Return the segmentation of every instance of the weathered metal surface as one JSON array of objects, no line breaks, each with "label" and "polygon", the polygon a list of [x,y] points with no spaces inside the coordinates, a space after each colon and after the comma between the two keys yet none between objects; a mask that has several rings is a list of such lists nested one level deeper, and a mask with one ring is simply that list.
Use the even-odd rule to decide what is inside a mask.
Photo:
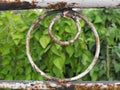
[{"label": "weathered metal surface", "polygon": [[[56,81],[59,82],[65,82],[77,80],[83,77],[92,70],[92,69],[96,63],[99,56],[100,48],[100,42],[99,37],[95,28],[93,24],[85,17],[81,14],[72,10],[73,9],[57,9],[59,10],[55,10],[47,12],[42,15],[33,23],[28,31],[26,41],[26,51],[28,58],[29,61],[34,69],[41,75],[50,80]],[[36,64],[35,64],[30,52],[30,39],[32,32],[34,29],[38,24],[41,20],[50,15],[53,14],[59,13],[60,14],[64,14],[64,12],[67,12],[68,15],[76,15],[73,17],[78,17],[85,21],[90,27],[92,31],[94,34],[94,35],[96,42],[96,48],[95,55],[91,63],[85,71],[81,73],[76,76],[70,78],[66,78],[62,79],[61,78],[57,78],[50,76],[45,73],[40,69],[39,68]],[[57,42],[56,40],[53,41]],[[59,43],[57,44],[62,44],[60,43]],[[49,34],[51,34],[50,32]],[[69,42],[71,41],[67,41]],[[69,44],[71,43],[67,43]],[[51,27],[51,24],[50,25]],[[79,28],[79,25],[78,26]],[[53,40],[53,37],[52,38]],[[74,39],[73,40],[74,42]]]},{"label": "weathered metal surface", "polygon": [[0,80],[0,89],[8,89],[6,88],[13,89],[18,89],[16,90],[20,89],[33,90],[120,90],[120,81],[114,82],[108,82],[104,81],[100,82],[88,82],[90,81],[82,82],[76,82],[60,83],[48,81],[8,81]]},{"label": "weathered metal surface", "polygon": [[[60,45],[64,46],[69,45],[73,43],[79,38],[81,31],[81,26],[79,21],[74,14],[74,13],[67,12],[64,14],[58,15],[54,18],[51,20],[49,27],[49,34],[53,41]],[[70,40],[66,41],[61,41],[54,36],[52,32],[52,28],[55,22],[56,21],[62,17],[64,17],[73,19],[73,20],[75,23],[78,29],[78,30],[74,38]],[[67,15],[66,16],[66,14],[67,14]]]},{"label": "weathered metal surface", "polygon": [[120,0],[0,0],[0,10],[14,10],[25,9],[40,8],[120,8]]}]

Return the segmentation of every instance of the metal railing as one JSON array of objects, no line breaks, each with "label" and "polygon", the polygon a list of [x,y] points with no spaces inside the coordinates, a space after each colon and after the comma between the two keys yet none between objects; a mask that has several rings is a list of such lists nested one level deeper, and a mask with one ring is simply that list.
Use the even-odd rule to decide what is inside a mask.
[{"label": "metal railing", "polygon": [[0,10],[14,10],[25,9],[40,8],[120,8],[120,0],[0,0]]},{"label": "metal railing", "polygon": [[[61,90],[120,90],[120,82],[86,82],[71,82],[77,80],[85,76],[94,66],[99,56],[100,48],[100,42],[99,37],[95,28],[93,24],[84,16],[80,13],[79,13],[71,9],[74,8],[120,8],[120,0],[104,0],[106,1],[100,0],[76,0],[72,1],[68,0],[0,0],[0,10],[16,10],[25,9],[44,8],[53,8],[57,10],[49,11],[47,12],[42,15],[33,23],[28,31],[26,39],[26,51],[28,58],[29,61],[34,69],[41,75],[51,81],[10,81],[0,80],[0,88],[21,89],[25,89],[29,90],[33,89],[38,90]],[[62,79],[61,78],[57,78],[50,76],[45,73],[40,69],[38,67],[33,61],[30,51],[30,37],[34,29],[42,19],[50,15],[54,14],[57,13],[57,16],[56,16],[52,19],[50,24],[48,28],[48,31],[50,36],[53,41],[60,45],[71,45],[69,44],[74,43],[75,40],[77,40],[81,33],[81,28],[79,20],[76,18],[80,18],[86,22],[90,27],[94,35],[96,43],[96,50],[95,55],[92,62],[91,63],[85,71],[78,75],[70,78],[66,78]],[[56,20],[57,20],[62,17],[69,18],[73,19],[73,20],[78,28],[78,31],[75,37],[69,41],[61,41],[56,38],[52,33],[52,27]]]},{"label": "metal railing", "polygon": [[[73,9],[57,9],[59,10],[55,10],[47,12],[39,17],[33,24],[30,28],[27,34],[26,43],[26,51],[29,61],[31,64],[33,68],[35,68],[36,71],[46,78],[50,80],[51,80],[59,82],[65,82],[77,80],[83,77],[93,68],[96,63],[97,60],[99,56],[100,48],[100,42],[99,37],[95,28],[93,24],[85,17],[81,14],[77,12],[72,10]],[[58,13],[58,16],[57,16],[51,20],[51,22],[48,29],[49,35],[50,35],[52,40],[58,44],[61,45],[71,45],[69,44],[74,43],[75,40],[79,37],[81,30],[80,24],[76,17],[82,18],[90,27],[91,28],[93,33],[94,33],[94,35],[96,42],[96,50],[95,55],[92,62],[88,68],[83,72],[80,74],[76,76],[71,78],[67,78],[63,79],[52,77],[48,75],[38,68],[36,64],[33,61],[30,51],[30,37],[32,33],[32,32],[36,26],[37,26],[40,21],[46,17],[51,15],[52,14],[56,14],[54,13]],[[52,33],[52,26],[56,20],[60,18],[61,17],[63,17],[72,18],[76,24],[78,28],[78,31],[76,35],[72,40],[66,41],[60,41],[55,37],[54,36]]]},{"label": "metal railing", "polygon": [[103,81],[99,82],[101,81],[97,82],[99,81],[95,82],[90,82],[88,81],[84,82],[86,81],[80,82],[74,82],[60,83],[48,81],[0,81],[0,88],[4,89],[6,88],[15,89],[19,89],[34,90],[120,90],[120,82],[104,82],[106,81],[102,82]]}]

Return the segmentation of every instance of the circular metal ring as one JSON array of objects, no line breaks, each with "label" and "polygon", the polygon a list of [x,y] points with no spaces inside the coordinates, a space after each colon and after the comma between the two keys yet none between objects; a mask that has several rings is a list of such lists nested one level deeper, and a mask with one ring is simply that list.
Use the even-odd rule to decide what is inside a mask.
[{"label": "circular metal ring", "polygon": [[27,34],[26,41],[26,51],[29,61],[31,64],[33,68],[35,68],[36,71],[46,78],[50,80],[53,80],[59,82],[65,82],[77,80],[80,78],[84,77],[93,67],[95,64],[99,56],[100,48],[100,42],[99,37],[95,28],[91,22],[85,17],[79,13],[71,10],[77,17],[81,18],[89,25],[93,32],[95,37],[96,43],[96,50],[95,55],[93,59],[93,60],[89,66],[85,71],[74,77],[62,79],[60,78],[56,78],[48,75],[38,68],[38,66],[34,63],[30,53],[30,38],[31,34],[34,29],[38,24],[41,20],[47,16],[52,14],[62,12],[59,10],[54,10],[56,11],[51,11],[46,13],[38,18],[32,25],[29,30]]},{"label": "circular metal ring", "polygon": [[61,41],[56,38],[53,34],[52,32],[52,28],[56,20],[57,21],[60,17],[61,19],[62,15],[57,15],[56,17],[52,19],[50,24],[49,27],[48,31],[49,29],[49,34],[53,41],[60,45],[64,45],[63,46],[72,44],[73,43],[79,38],[81,31],[81,29],[79,21],[80,20],[74,19],[71,17],[74,21],[78,28],[78,30],[74,38],[68,41]]}]

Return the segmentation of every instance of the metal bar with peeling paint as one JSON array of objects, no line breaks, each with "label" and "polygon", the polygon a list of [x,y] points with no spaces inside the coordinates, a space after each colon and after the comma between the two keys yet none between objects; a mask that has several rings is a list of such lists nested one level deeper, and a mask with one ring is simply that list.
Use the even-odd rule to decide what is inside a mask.
[{"label": "metal bar with peeling paint", "polygon": [[88,81],[80,82],[74,82],[60,83],[48,81],[10,81],[0,80],[0,89],[19,89],[34,90],[120,90],[120,81],[108,82],[110,81],[100,81],[92,82]]},{"label": "metal bar with peeling paint", "polygon": [[28,9],[33,9],[37,8],[35,9],[39,8],[37,9],[46,8],[120,8],[120,0],[0,0],[0,10],[13,10]]}]

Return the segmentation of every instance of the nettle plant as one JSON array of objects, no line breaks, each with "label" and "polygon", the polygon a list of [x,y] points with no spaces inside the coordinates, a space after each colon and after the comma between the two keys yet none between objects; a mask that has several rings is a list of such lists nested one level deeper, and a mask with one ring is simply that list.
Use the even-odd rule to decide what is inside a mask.
[{"label": "nettle plant", "polygon": [[[78,40],[76,40],[73,44],[66,46],[61,46],[55,43],[50,37],[48,33],[48,28],[50,21],[55,15],[50,15],[52,16],[47,17],[39,23],[39,24],[35,29],[32,34],[30,46],[31,50],[31,53],[34,61],[39,67],[41,69],[46,73],[49,75],[61,78],[67,78],[78,75],[80,73],[84,71],[90,64],[94,56],[95,50],[95,43],[94,36],[90,29],[87,25],[83,20],[79,20],[81,24],[82,32]],[[37,17],[45,12],[45,10],[42,10],[42,12],[35,11],[31,10],[27,11],[14,11],[0,12],[0,79],[13,80],[45,80],[45,78],[44,78],[35,71],[30,64],[26,55],[25,46],[26,34],[31,25]],[[92,81],[101,80],[119,80],[120,78],[120,29],[119,31],[120,25],[120,10],[116,9],[112,10],[112,9],[90,9],[86,10],[82,10],[81,13],[83,13],[95,26],[100,37],[101,45],[101,51],[99,59],[97,63],[90,73],[80,80],[94,80]],[[73,38],[77,32],[77,28],[75,24],[72,19],[68,18],[62,18],[58,20],[54,23],[53,30],[53,34],[60,40],[64,41],[69,40]]]}]

